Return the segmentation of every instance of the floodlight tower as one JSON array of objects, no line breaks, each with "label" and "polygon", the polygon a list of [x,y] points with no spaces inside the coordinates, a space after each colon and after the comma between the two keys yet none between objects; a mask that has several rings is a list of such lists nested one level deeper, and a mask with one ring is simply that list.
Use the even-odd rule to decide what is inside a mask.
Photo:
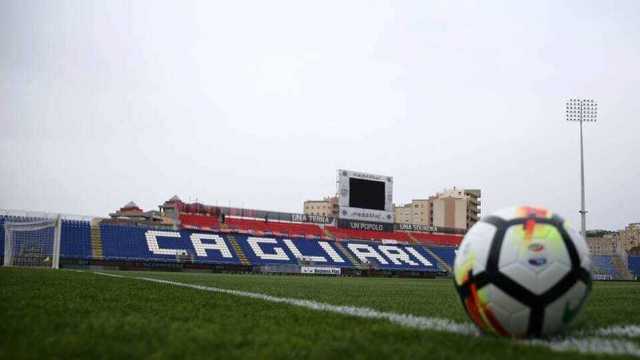
[{"label": "floodlight tower", "polygon": [[578,121],[580,124],[580,160],[581,182],[581,209],[579,212],[581,215],[581,234],[586,240],[586,222],[585,197],[584,174],[583,134],[583,122],[595,122],[597,119],[597,103],[592,99],[588,99],[572,98],[567,101],[566,108],[566,121]]}]

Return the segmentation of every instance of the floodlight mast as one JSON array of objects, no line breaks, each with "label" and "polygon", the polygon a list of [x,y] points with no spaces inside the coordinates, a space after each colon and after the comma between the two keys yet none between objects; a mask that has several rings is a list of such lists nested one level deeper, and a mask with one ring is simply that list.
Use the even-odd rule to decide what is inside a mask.
[{"label": "floodlight mast", "polygon": [[580,124],[580,160],[581,182],[581,209],[579,212],[581,215],[581,235],[586,239],[586,221],[585,196],[584,173],[584,163],[583,140],[583,122],[595,122],[597,119],[597,103],[592,99],[586,99],[572,98],[567,101],[566,108],[566,121],[578,121]]}]

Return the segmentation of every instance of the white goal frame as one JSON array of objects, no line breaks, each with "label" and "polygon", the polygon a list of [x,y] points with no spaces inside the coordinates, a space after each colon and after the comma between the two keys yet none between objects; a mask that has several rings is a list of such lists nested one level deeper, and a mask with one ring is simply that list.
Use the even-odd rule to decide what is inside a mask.
[{"label": "white goal frame", "polygon": [[4,224],[4,257],[3,266],[39,266],[37,265],[14,264],[15,259],[13,254],[15,243],[15,238],[13,235],[17,232],[40,231],[52,227],[54,228],[52,241],[51,268],[55,269],[59,269],[60,250],[61,230],[62,220],[60,215],[53,219],[45,219],[27,222],[13,222],[6,220]]}]

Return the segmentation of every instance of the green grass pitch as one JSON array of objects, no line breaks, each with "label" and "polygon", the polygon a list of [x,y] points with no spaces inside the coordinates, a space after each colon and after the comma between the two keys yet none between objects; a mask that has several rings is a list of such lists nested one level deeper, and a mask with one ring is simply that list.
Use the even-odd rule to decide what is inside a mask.
[{"label": "green grass pitch", "polygon": [[[88,272],[80,272],[2,268],[0,272],[0,359],[43,358],[201,358],[223,359],[238,358],[354,358],[361,359],[414,358],[488,359],[501,358],[533,359],[617,357],[552,351],[544,347],[524,346],[513,340],[482,336],[476,337],[407,328],[382,320],[373,320],[317,311],[260,300],[136,280],[107,277]],[[450,279],[350,278],[206,274],[202,273],[118,272],[126,276],[144,276],[181,282],[262,293],[282,297],[313,300],[329,304],[367,307],[382,311],[450,319],[459,322],[468,322]],[[614,325],[640,324],[640,283],[597,282],[585,309],[572,328],[573,333]],[[640,347],[640,338],[624,339]]]}]

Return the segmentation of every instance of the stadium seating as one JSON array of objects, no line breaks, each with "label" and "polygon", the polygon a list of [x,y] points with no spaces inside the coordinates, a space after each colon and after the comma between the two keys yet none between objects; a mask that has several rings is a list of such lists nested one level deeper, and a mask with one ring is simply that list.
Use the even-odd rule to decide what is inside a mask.
[{"label": "stadium seating", "polygon": [[4,243],[5,237],[4,226],[5,218],[2,216],[0,216],[0,257],[4,257]]},{"label": "stadium seating", "polygon": [[355,259],[375,269],[390,270],[438,271],[437,262],[422,246],[403,244],[386,244],[379,242],[344,240],[339,248],[334,241],[304,238],[221,233],[187,230],[176,231],[158,230],[145,227],[104,224],[101,227],[103,246],[103,255],[106,260],[155,261],[175,262],[178,256],[185,256],[197,263],[234,264],[241,264],[240,253],[247,259],[250,265],[323,265],[335,267],[352,268],[356,265],[348,259]]},{"label": "stadium seating", "polygon": [[273,234],[282,236],[319,238],[324,236],[323,231],[318,225],[307,223],[298,223],[272,222],[261,220],[253,220],[227,217],[225,223],[228,228],[244,233],[259,234]]},{"label": "stadium seating", "polygon": [[[100,229],[103,259],[107,261],[124,261],[165,262],[188,261],[204,264],[245,264],[261,266],[288,265],[328,266],[346,268],[364,267],[382,270],[439,271],[438,263],[424,247],[410,243],[410,238],[406,232],[384,232],[360,231],[330,227],[340,242],[325,238],[323,229],[316,224],[300,223],[269,222],[228,217],[226,232],[222,232],[222,227],[215,217],[197,214],[181,214],[181,222],[189,227],[178,231],[139,225],[100,223]],[[91,225],[89,221],[71,220],[62,221],[61,236],[61,259],[92,259]],[[448,262],[452,261],[452,248],[437,248],[432,250]],[[4,251],[4,227],[0,226],[0,256]],[[33,221],[26,218],[10,219],[14,221]],[[397,243],[385,242],[381,240],[396,240]],[[0,218],[1,225],[7,218]]]},{"label": "stadium seating", "polygon": [[[180,232],[151,229],[146,227],[109,224],[102,224],[101,229],[103,248],[103,255],[106,260],[133,260],[146,261],[151,260],[156,261],[175,262],[179,256],[190,257],[202,263],[240,264],[238,256],[234,254],[232,248],[229,243],[220,237],[219,238],[194,240],[192,231],[184,230]],[[221,241],[219,247],[225,250],[207,250],[198,244],[212,245],[217,241]],[[217,235],[211,233],[207,235]]]},{"label": "stadium seating", "polygon": [[439,257],[443,260],[451,267],[453,267],[454,262],[455,258],[455,252],[456,248],[452,247],[444,246],[429,246],[429,249],[432,251]]},{"label": "stadium seating", "polygon": [[326,227],[338,240],[353,239],[357,239],[378,241],[383,240],[394,240],[407,243],[413,242],[412,238],[423,244],[441,246],[456,246],[462,241],[463,235],[457,235],[430,233],[414,232],[409,233],[402,231],[383,232],[373,231],[355,230],[344,228],[338,228],[334,226],[328,226]]},{"label": "stadium seating", "polygon": [[462,240],[463,236],[461,235],[441,234],[431,233],[411,232],[412,236],[419,242],[426,245],[445,246],[458,246]]},{"label": "stadium seating", "polygon": [[361,263],[367,264],[376,269],[387,270],[438,271],[437,262],[423,247],[404,244],[385,244],[378,242],[371,242],[347,240],[342,242],[344,248],[348,249]]},{"label": "stadium seating", "polygon": [[215,229],[219,228],[219,224],[218,217],[214,216],[210,216],[197,214],[191,214],[181,213],[179,217],[180,221],[183,226],[189,226],[201,228],[211,228]]},{"label": "stadium seating", "polygon": [[640,277],[640,256],[635,255],[637,256],[629,256],[628,259],[628,264],[630,272],[636,277]]},{"label": "stadium seating", "polygon": [[335,236],[337,240],[342,240],[355,239],[379,241],[384,240],[394,240],[407,243],[411,241],[407,233],[403,232],[395,232],[397,231],[387,232],[370,231],[360,230],[356,230],[344,228],[340,228],[333,226],[327,226],[326,228]]},{"label": "stadium seating", "polygon": [[293,239],[278,237],[261,237],[245,235],[237,235],[236,238],[245,255],[253,265],[279,265],[309,263],[316,265],[327,265],[337,267],[353,267],[353,264],[343,255],[339,254],[339,250],[330,241],[322,241],[325,245],[330,247],[332,250],[333,257],[321,246],[320,241],[316,240],[299,238]]},{"label": "stadium seating", "polygon": [[[174,231],[156,230],[144,227],[103,224],[101,228],[103,245],[103,254],[106,260],[176,261],[177,256],[186,256],[200,263],[233,264],[240,264],[239,256],[230,241],[228,234],[207,232],[199,232],[191,230]],[[252,247],[250,238],[255,242],[256,237],[247,235],[235,234],[234,238],[251,264],[255,265],[276,264],[297,264],[298,260],[283,238],[277,237],[259,238],[257,252],[255,243]],[[300,238],[290,240],[302,255],[316,256],[320,253],[325,253],[318,241]],[[353,266],[346,258],[343,264],[334,263],[328,256],[326,264]]]},{"label": "stadium seating", "polygon": [[92,254],[91,248],[90,233],[90,223],[87,221],[63,220],[62,223],[61,233],[60,254],[60,258],[79,259],[90,259]]},{"label": "stadium seating", "polygon": [[613,257],[605,255],[592,255],[593,272],[594,274],[604,276],[613,279],[618,278],[620,275],[616,270],[614,266]]}]

